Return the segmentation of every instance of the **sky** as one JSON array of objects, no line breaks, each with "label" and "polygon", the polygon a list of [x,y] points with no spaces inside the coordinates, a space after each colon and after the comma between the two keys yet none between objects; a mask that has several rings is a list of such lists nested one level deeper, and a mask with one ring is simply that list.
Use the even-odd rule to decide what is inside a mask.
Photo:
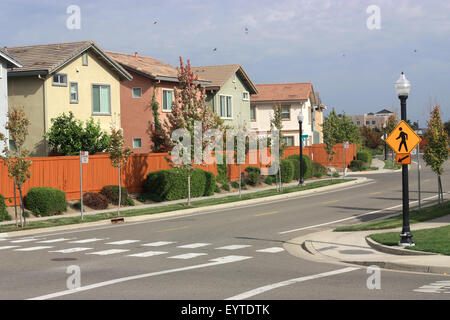
[{"label": "sky", "polygon": [[[333,108],[339,113],[344,112],[349,115],[377,112],[383,109],[400,111],[400,104],[394,89],[394,84],[401,72],[405,73],[412,85],[407,108],[408,118],[425,127],[432,105],[439,103],[444,121],[450,120],[450,0],[397,0],[393,1],[323,0],[139,0],[118,1],[114,0],[79,1],[73,0],[1,0],[0,17],[0,47],[90,40],[94,40],[102,49],[149,56],[175,66],[179,64],[179,57],[190,59],[192,65],[241,64],[255,84],[269,83],[312,82],[329,111]],[[73,12],[66,12],[71,4],[80,8],[80,28],[67,28],[67,20],[73,22]]]}]

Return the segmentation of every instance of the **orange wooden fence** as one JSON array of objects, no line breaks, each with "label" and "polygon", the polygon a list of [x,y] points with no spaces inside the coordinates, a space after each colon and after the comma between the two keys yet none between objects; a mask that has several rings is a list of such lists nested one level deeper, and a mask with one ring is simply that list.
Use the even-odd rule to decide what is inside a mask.
[{"label": "orange wooden fence", "polygon": [[[80,160],[78,156],[67,156],[65,157],[50,157],[28,158],[34,162],[30,169],[32,176],[23,186],[24,195],[31,187],[50,187],[62,190],[66,193],[67,200],[73,200],[80,199]],[[151,172],[170,168],[166,158],[170,155],[166,153],[151,153],[147,154],[133,154],[130,158],[128,164],[122,170],[121,176],[122,184],[126,186],[130,192],[141,192],[147,174]],[[89,155],[89,164],[83,164],[83,192],[99,192],[104,185],[118,185],[118,169],[111,166],[109,154]],[[14,192],[12,179],[8,177],[7,167],[0,162],[0,194],[9,199],[6,204],[10,206],[14,203]],[[304,153],[324,165],[328,165],[327,157],[323,145],[315,145],[304,148]],[[335,146],[335,153],[332,165],[338,167],[344,166],[342,157],[343,151],[342,144]],[[239,167],[235,165],[228,165],[228,177],[232,182],[239,178]],[[350,149],[346,149],[346,165],[348,166],[356,155],[356,145],[350,145]],[[287,147],[284,157],[299,153],[298,147]],[[200,167],[217,175],[217,166],[214,164]],[[258,164],[249,164],[249,156],[247,162],[241,167],[242,171],[249,165],[263,167],[258,156]]]}]

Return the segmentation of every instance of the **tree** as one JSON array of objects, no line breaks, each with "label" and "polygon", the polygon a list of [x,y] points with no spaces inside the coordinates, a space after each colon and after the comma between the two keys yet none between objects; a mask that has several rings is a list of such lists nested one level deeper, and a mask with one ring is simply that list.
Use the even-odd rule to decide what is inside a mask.
[{"label": "tree", "polygon": [[338,122],[339,130],[335,131],[336,137],[336,143],[342,143],[347,141],[351,143],[360,144],[362,141],[362,139],[359,127],[353,122],[352,118],[343,113],[341,117],[337,117],[338,119],[334,119]]},{"label": "tree", "polygon": [[59,153],[65,156],[68,155],[75,155],[79,153],[79,151],[87,151],[91,154],[104,151],[107,149],[110,142],[110,137],[104,132],[102,130],[98,121],[96,124],[92,118],[86,121],[85,125],[83,128],[84,123],[80,120],[75,118],[71,110],[67,116],[65,113],[55,118],[51,119],[52,126],[44,136],[48,139],[51,152],[55,153]]},{"label": "tree", "polygon": [[154,122],[150,131],[151,135],[151,139],[153,143],[152,147],[152,151],[156,153],[165,153],[171,150],[171,143],[170,138],[163,126],[159,117],[159,104],[156,100],[156,84],[153,91],[151,106],[154,120]]},{"label": "tree", "polygon": [[444,129],[449,137],[449,144],[450,142],[450,120],[444,123]]},{"label": "tree", "polygon": [[413,122],[410,122],[412,121],[408,119],[407,121],[406,121],[409,126],[414,130],[419,130],[419,123],[417,121]]},{"label": "tree", "polygon": [[[282,108],[281,104],[274,104],[273,107],[274,115],[270,122],[271,129],[275,128],[278,132],[279,150],[279,157],[278,161],[283,157],[284,151],[286,147],[286,144],[283,139],[283,135],[282,130],[283,126],[282,121]],[[279,188],[278,186],[280,193],[282,190],[281,167],[281,165],[280,164],[278,172],[279,182]]]},{"label": "tree", "polygon": [[[24,214],[23,193],[23,184],[31,177],[30,168],[32,161],[24,158],[30,153],[24,146],[24,144],[28,135],[28,129],[31,123],[29,119],[27,118],[23,108],[13,108],[12,111],[8,112],[8,121],[4,129],[9,130],[9,135],[15,146],[12,151],[9,148],[5,137],[0,133],[0,137],[4,142],[5,146],[1,157],[8,169],[9,177],[12,178],[19,191],[20,207],[20,219],[22,229],[26,224],[26,218]],[[17,215],[16,217],[16,224],[17,222]]]},{"label": "tree", "polygon": [[[387,138],[392,132],[398,124],[398,120],[396,115],[394,114],[390,116],[389,117],[386,123],[385,133]],[[394,151],[384,140],[384,144],[387,144],[387,148],[388,146],[391,150],[391,155],[392,165],[394,162]]]},{"label": "tree", "polygon": [[335,153],[334,149],[334,145],[337,143],[337,139],[339,135],[340,125],[340,120],[338,116],[333,108],[330,114],[326,117],[325,117],[322,125],[323,127],[323,141],[325,145],[325,150],[328,156],[329,166],[331,172],[331,164],[333,157]]},{"label": "tree", "polygon": [[380,133],[377,132],[373,129],[371,129],[365,126],[364,126],[360,129],[363,145],[369,148],[374,149],[378,149],[381,144],[382,146],[382,140],[380,136]]},{"label": "tree", "polygon": [[108,148],[109,156],[110,157],[112,166],[118,168],[118,180],[119,194],[118,207],[117,212],[120,217],[121,193],[121,168],[127,164],[129,156],[133,153],[129,147],[124,147],[124,141],[122,131],[121,129],[117,129],[112,125],[111,132],[111,142]]},{"label": "tree", "polygon": [[[193,159],[197,162],[202,162],[202,159],[198,159],[199,154],[209,142],[202,139],[199,141],[205,132],[211,129],[218,128],[218,124],[215,120],[216,118],[210,108],[206,105],[205,98],[206,98],[205,91],[198,83],[198,77],[193,74],[189,59],[185,66],[180,56],[180,67],[177,68],[179,85],[174,91],[174,100],[172,104],[172,111],[168,115],[164,125],[170,138],[176,129],[185,129],[188,133],[188,139],[196,144],[202,143],[198,146],[201,150],[191,146],[181,146],[181,142],[177,143],[180,148],[181,157],[186,156],[187,160],[174,166],[184,168],[188,170],[188,205],[190,205],[190,185],[191,171],[193,167]],[[171,140],[167,147],[171,151],[175,145]]]},{"label": "tree", "polygon": [[428,123],[428,130],[425,136],[428,142],[424,149],[424,158],[426,165],[431,167],[436,174],[438,179],[438,190],[439,204],[443,199],[443,192],[441,180],[441,176],[444,170],[443,167],[444,162],[448,159],[449,155],[448,144],[448,135],[444,128],[440,114],[440,106],[435,106],[432,111]]}]

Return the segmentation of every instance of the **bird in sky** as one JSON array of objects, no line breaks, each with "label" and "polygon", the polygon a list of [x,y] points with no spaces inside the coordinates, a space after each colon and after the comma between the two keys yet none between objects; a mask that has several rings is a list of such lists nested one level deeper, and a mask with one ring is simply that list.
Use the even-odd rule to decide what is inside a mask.
[{"label": "bird in sky", "polygon": [[157,20],[156,22],[155,20],[153,24],[157,24]]},{"label": "bird in sky", "polygon": [[249,28],[245,27],[245,33],[248,34],[248,29]]},{"label": "bird in sky", "polygon": [[217,48],[214,48],[213,51],[216,52],[217,50]]}]

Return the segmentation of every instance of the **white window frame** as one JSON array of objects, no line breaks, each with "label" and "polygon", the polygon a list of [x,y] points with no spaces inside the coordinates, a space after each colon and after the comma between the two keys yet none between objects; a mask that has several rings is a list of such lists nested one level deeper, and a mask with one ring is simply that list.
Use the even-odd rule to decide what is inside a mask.
[{"label": "white window frame", "polygon": [[[79,102],[79,91],[78,82],[70,82],[69,85],[69,93],[70,103],[73,104],[78,104]],[[72,90],[71,92],[72,86],[74,83],[76,86],[76,100],[73,100],[72,97]]]},{"label": "white window frame", "polygon": [[[92,114],[95,115],[105,115],[110,116],[112,111],[111,90],[111,86],[108,84],[92,84],[91,90],[92,100]],[[109,89],[109,112],[101,112],[101,104],[100,107],[100,112],[98,112],[94,111],[94,96],[93,91],[95,86],[102,87],[108,87]]]},{"label": "white window frame", "polygon": [[[256,106],[250,106],[250,121],[252,122],[256,122],[257,117],[256,114]],[[255,115],[254,119],[252,119],[251,114],[252,114],[252,110],[251,112],[252,108],[254,111],[254,115]]]},{"label": "white window frame", "polygon": [[[233,119],[233,97],[232,95],[220,94],[219,97],[219,115],[221,119],[224,119],[229,120]],[[228,96],[230,99],[230,112],[231,116],[228,116],[228,114],[227,103],[225,106],[225,116],[222,116],[221,111],[222,111],[221,106],[221,97],[225,97],[225,101],[226,103]]]},{"label": "white window frame", "polygon": [[[142,148],[142,138],[133,138],[133,149],[138,149]],[[138,140],[140,141],[140,146],[138,147],[135,146],[135,141],[139,141]]]},{"label": "white window frame", "polygon": [[164,109],[164,92],[167,91],[172,93],[172,103],[173,105],[174,100],[174,90],[172,89],[162,89],[162,111],[165,112],[171,112],[172,110],[172,105],[169,106],[168,105],[168,109]]},{"label": "white window frame", "polygon": [[[291,119],[291,112],[292,106],[290,105],[281,105],[281,115],[282,121],[290,121]],[[283,107],[288,107],[289,109],[289,118],[287,119],[283,118]]]},{"label": "white window frame", "polygon": [[[52,75],[52,85],[54,86],[58,86],[67,87],[68,85],[68,78],[67,74],[61,73],[56,73]],[[55,76],[58,76],[60,80],[61,78],[59,77],[64,76],[65,78],[65,83],[57,82],[55,82]]]},{"label": "white window frame", "polygon": [[[142,98],[142,88],[138,87],[134,87],[133,89],[132,87],[132,98]],[[139,96],[135,96],[135,91],[133,90],[138,89],[140,90],[140,94]]]},{"label": "white window frame", "polygon": [[284,141],[282,142],[284,142],[289,139],[292,139],[292,144],[288,145],[290,144],[286,143],[286,146],[295,146],[295,137],[293,136],[284,136],[283,139]]},{"label": "white window frame", "polygon": [[[249,101],[250,99],[250,95],[248,91],[243,91],[243,93],[242,97],[243,101]],[[244,97],[244,94],[247,94],[247,98]]]}]

